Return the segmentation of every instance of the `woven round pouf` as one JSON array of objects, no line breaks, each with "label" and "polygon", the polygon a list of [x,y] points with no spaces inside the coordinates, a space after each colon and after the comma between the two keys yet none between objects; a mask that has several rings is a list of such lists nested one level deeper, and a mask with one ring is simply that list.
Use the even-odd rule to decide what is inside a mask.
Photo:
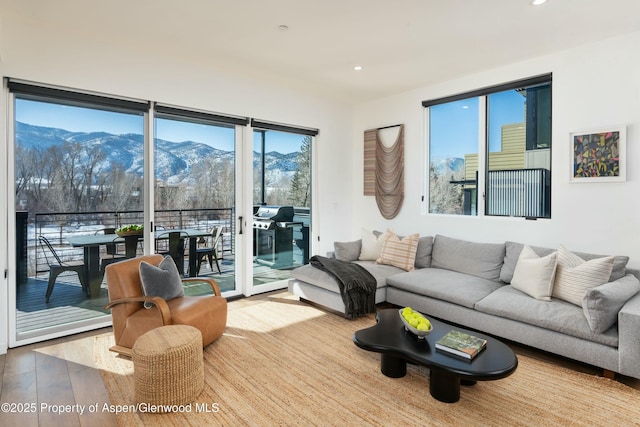
[{"label": "woven round pouf", "polygon": [[[204,383],[203,353],[201,332],[195,327],[184,325],[171,325],[157,328],[147,332],[137,339],[132,350],[132,356],[134,368],[135,402],[151,405],[183,405],[194,401],[203,390]],[[160,407],[159,412],[166,411]]]}]

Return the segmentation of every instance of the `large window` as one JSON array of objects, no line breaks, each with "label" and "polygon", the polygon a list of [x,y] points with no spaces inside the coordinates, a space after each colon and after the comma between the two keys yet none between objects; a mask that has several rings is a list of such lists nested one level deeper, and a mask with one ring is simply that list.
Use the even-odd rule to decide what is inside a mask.
[{"label": "large window", "polygon": [[482,211],[485,215],[536,218],[550,218],[551,142],[551,74],[444,98],[422,102],[428,112],[429,130],[428,134],[429,212],[437,214],[475,215]]},{"label": "large window", "polygon": [[[9,82],[13,103],[14,181],[15,197],[17,274],[15,292],[15,316],[10,320],[16,340],[28,340],[69,329],[100,327],[110,322],[109,311],[103,308],[108,301],[107,289],[103,284],[99,257],[116,259],[116,246],[109,255],[105,245],[94,259],[88,246],[72,245],[72,237],[84,235],[90,236],[111,233],[124,222],[141,223],[144,191],[142,170],[143,158],[143,131],[148,104],[13,82]],[[72,267],[83,266],[80,272]]]}]

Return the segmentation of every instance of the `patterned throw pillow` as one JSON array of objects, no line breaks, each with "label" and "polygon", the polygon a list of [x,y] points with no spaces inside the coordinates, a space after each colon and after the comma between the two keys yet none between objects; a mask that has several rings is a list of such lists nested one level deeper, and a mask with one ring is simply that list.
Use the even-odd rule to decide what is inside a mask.
[{"label": "patterned throw pillow", "polygon": [[610,256],[586,261],[572,253],[561,245],[558,250],[558,256],[556,274],[552,295],[554,297],[582,307],[582,301],[585,294],[588,290],[608,282],[613,268],[614,257]]},{"label": "patterned throw pillow", "polygon": [[406,271],[411,271],[415,269],[415,260],[419,237],[418,233],[407,236],[400,240],[397,235],[390,230],[387,230],[387,237],[383,244],[380,256],[375,262],[379,264],[391,265],[402,269]]},{"label": "patterned throw pillow", "polygon": [[[157,266],[155,266],[144,261],[140,263],[139,270],[143,292],[145,296],[158,296],[168,300],[185,295],[180,274],[174,261],[170,256],[166,256]],[[144,305],[147,309],[153,307],[153,303],[145,302]]]}]

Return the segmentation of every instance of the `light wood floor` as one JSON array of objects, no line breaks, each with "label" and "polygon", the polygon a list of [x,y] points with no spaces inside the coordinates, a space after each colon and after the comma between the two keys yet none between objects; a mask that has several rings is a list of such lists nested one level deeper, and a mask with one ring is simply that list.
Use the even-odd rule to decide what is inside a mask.
[{"label": "light wood floor", "polygon": [[[13,409],[23,409],[21,413],[0,411],[0,426],[117,426],[115,414],[102,411],[102,406],[110,401],[99,372],[95,367],[93,347],[94,336],[111,333],[111,327],[8,350],[7,355],[0,355],[0,404],[15,404]],[[578,371],[594,375],[600,375],[602,371],[594,367],[562,358],[513,343],[509,343],[516,353],[548,361]],[[54,404],[79,405],[85,408],[84,415],[77,411],[62,414],[54,413]],[[234,301],[229,308],[233,309],[258,302],[270,294],[264,294]],[[617,375],[615,379],[640,391],[640,380]],[[88,406],[98,404],[98,412],[89,413]],[[36,411],[25,412],[21,405],[25,404]]]}]

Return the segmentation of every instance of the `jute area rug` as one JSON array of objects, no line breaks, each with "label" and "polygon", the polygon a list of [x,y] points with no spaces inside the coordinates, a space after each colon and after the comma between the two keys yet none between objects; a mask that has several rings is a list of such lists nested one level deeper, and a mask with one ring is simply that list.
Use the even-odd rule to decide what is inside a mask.
[{"label": "jute area rug", "polygon": [[[163,414],[134,412],[118,414],[118,423],[123,426],[150,425],[187,426],[191,425],[256,426],[367,426],[444,426],[573,426],[636,425],[640,420],[640,392],[613,380],[584,374],[520,355],[518,371],[505,379],[478,383],[471,387],[462,387],[460,402],[447,404],[434,400],[428,392],[429,376],[426,368],[409,365],[407,375],[399,379],[386,378],[380,371],[380,355],[357,348],[352,341],[354,331],[376,324],[374,315],[351,321],[300,302],[285,291],[250,303],[239,301],[229,303],[228,325],[225,335],[205,349],[205,389],[193,405],[182,412]],[[113,339],[110,333],[95,338],[95,356],[112,404],[125,406],[134,404],[133,363],[108,351]]]}]

